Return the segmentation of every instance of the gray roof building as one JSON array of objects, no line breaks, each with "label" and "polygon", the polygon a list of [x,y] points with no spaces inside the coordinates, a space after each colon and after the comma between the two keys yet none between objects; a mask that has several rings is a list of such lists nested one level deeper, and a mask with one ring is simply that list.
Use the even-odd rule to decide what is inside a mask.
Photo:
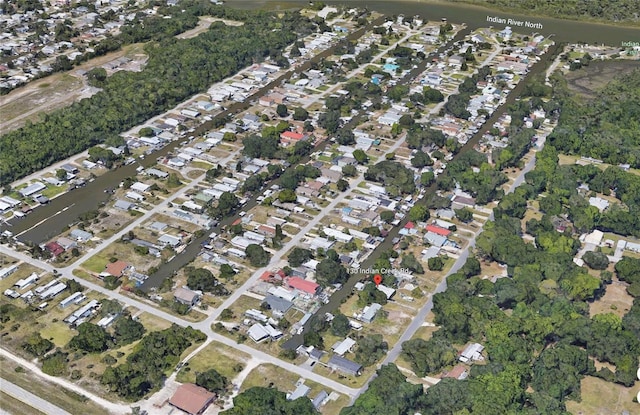
[{"label": "gray roof building", "polygon": [[289,301],[271,294],[269,294],[265,297],[265,301],[273,311],[276,311],[283,314],[287,312],[293,305],[293,303]]},{"label": "gray roof building", "polygon": [[342,357],[335,355],[330,358],[327,364],[329,368],[351,375],[358,376],[362,373],[363,367],[359,364]]}]

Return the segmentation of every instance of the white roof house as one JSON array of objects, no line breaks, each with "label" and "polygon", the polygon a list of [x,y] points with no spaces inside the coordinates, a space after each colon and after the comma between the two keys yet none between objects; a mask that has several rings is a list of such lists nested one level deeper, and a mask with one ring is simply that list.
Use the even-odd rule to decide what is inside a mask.
[{"label": "white roof house", "polygon": [[364,322],[369,323],[371,323],[375,317],[376,313],[383,307],[378,303],[374,303],[369,306],[367,306],[363,309],[363,313],[361,315],[359,319]]},{"label": "white roof house", "polygon": [[608,200],[603,199],[599,197],[590,197],[589,199],[589,203],[590,205],[595,207],[601,212],[608,208],[610,204]]},{"label": "white roof house", "polygon": [[485,347],[478,343],[472,343],[466,347],[460,355],[459,360],[465,363],[469,363],[467,362],[474,361],[483,360],[482,352]]},{"label": "white roof house", "polygon": [[343,340],[344,341],[339,341],[335,344],[332,347],[332,349],[336,355],[342,356],[346,353],[351,351],[352,347],[356,344],[356,341],[348,337]]},{"label": "white roof house", "polygon": [[148,191],[148,190],[151,186],[147,184],[141,182],[137,182],[133,184],[132,184],[130,188],[132,190],[137,192],[144,193]]}]

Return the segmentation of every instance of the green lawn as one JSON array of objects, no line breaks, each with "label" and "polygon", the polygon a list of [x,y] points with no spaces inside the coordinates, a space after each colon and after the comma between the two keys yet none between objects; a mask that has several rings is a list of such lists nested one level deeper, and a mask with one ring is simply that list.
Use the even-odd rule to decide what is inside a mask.
[{"label": "green lawn", "polygon": [[82,264],[82,267],[92,272],[99,273],[103,271],[108,262],[108,259],[104,258],[99,255],[94,255]]},{"label": "green lawn", "polygon": [[239,364],[243,366],[250,356],[224,345],[214,342],[212,342],[195,356],[181,369],[176,378],[177,382],[195,382],[196,373],[214,369],[224,376],[230,381],[237,375],[238,371],[233,368]]}]

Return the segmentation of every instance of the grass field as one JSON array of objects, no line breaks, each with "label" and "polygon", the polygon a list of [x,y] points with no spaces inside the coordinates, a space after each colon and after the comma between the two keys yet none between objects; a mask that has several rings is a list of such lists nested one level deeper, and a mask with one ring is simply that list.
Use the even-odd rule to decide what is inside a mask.
[{"label": "grass field", "polygon": [[182,383],[189,382],[194,383],[197,372],[204,372],[210,369],[214,369],[224,376],[230,381],[236,376],[239,371],[233,369],[239,364],[244,367],[244,363],[250,359],[250,356],[222,344],[214,342],[212,342],[195,356],[181,369],[176,378],[177,381]]},{"label": "grass field", "polygon": [[[23,369],[23,372],[16,372],[16,368],[20,365],[8,360],[3,360],[0,364],[0,377],[9,381],[64,409],[73,414],[108,415],[106,410],[74,392],[56,385],[51,384]],[[18,414],[29,414],[38,413],[34,411],[30,412],[15,412]],[[5,409],[3,401],[3,409]]]},{"label": "grass field", "polygon": [[587,376],[581,382],[581,402],[567,401],[566,407],[569,412],[573,414],[590,415],[617,415],[622,413],[626,410],[630,414],[636,414],[640,412],[640,404],[632,401],[637,392],[637,388],[627,388],[598,378]]}]

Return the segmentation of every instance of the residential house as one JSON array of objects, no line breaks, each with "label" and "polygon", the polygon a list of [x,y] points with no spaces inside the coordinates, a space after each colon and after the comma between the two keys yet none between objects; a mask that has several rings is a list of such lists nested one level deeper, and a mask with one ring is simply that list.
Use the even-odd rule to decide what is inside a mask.
[{"label": "residential house", "polygon": [[330,358],[327,365],[330,369],[338,371],[349,375],[358,376],[362,374],[363,367],[359,364],[342,357],[335,355]]},{"label": "residential house", "polygon": [[200,301],[201,294],[199,292],[195,291],[189,289],[184,287],[179,287],[181,288],[176,289],[174,293],[174,299],[178,302],[192,307]]},{"label": "residential house", "polygon": [[113,262],[106,265],[104,273],[115,277],[120,278],[126,270],[130,268],[130,265],[123,261],[120,260]]},{"label": "residential house", "polygon": [[484,359],[481,353],[485,347],[478,343],[472,343],[467,346],[462,352],[459,357],[459,360],[464,363],[468,363],[472,361],[476,361]]},{"label": "residential house", "polygon": [[291,288],[296,289],[307,294],[311,295],[315,295],[319,293],[321,287],[317,283],[297,277],[291,277],[286,280],[286,284]]},{"label": "residential house", "polygon": [[293,306],[292,302],[285,299],[272,294],[268,294],[265,298],[265,302],[268,304],[270,309],[275,312],[279,313],[283,315]]},{"label": "residential house", "polygon": [[56,242],[50,242],[46,244],[45,245],[45,249],[51,253],[54,257],[59,255],[66,251],[65,250],[61,245],[60,245]]},{"label": "residential house", "polygon": [[381,305],[377,303],[372,303],[371,305],[364,307],[362,314],[361,314],[359,319],[364,322],[369,323],[371,323],[375,317],[378,311],[382,309],[382,305]]},{"label": "residential house", "polygon": [[469,374],[468,370],[465,366],[458,364],[460,365],[457,365],[452,369],[441,376],[441,378],[451,378],[459,380],[463,380],[467,378]]},{"label": "residential house", "polygon": [[311,389],[307,386],[302,383],[297,386],[295,390],[287,395],[286,399],[291,401],[295,400],[299,398],[302,398],[307,396]]},{"label": "residential house", "polygon": [[158,243],[162,244],[164,246],[169,246],[173,248],[177,247],[182,241],[182,239],[178,237],[168,234],[164,234],[159,238],[158,239]]},{"label": "residential house", "polygon": [[336,342],[332,347],[332,351],[333,349],[334,353],[340,356],[342,356],[346,353],[351,352],[351,351],[354,345],[355,347],[356,341],[348,337],[343,340]]},{"label": "residential house", "polygon": [[117,200],[114,204],[114,208],[121,210],[126,211],[133,209],[136,205],[134,203],[123,200]]},{"label": "residential house", "polygon": [[83,230],[79,229],[75,229],[70,232],[70,236],[80,242],[86,242],[90,240],[93,236],[92,234]]},{"label": "residential house", "polygon": [[204,388],[191,383],[187,383],[180,386],[169,400],[169,404],[190,415],[197,415],[202,414],[215,399],[216,395]]}]

